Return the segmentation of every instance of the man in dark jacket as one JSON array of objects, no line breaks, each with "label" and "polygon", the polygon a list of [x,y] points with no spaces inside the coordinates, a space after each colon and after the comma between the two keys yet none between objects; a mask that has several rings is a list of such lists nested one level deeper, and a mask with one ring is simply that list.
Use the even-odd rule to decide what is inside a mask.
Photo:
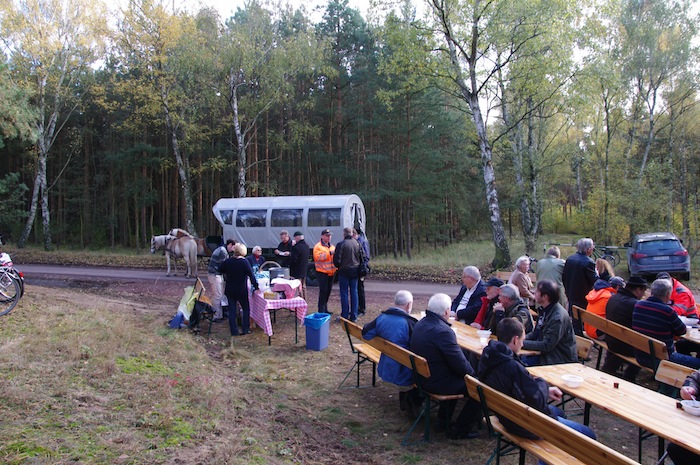
[{"label": "man in dark jacket", "polygon": [[[410,350],[423,357],[427,360],[431,374],[430,378],[422,380],[422,386],[429,392],[448,395],[461,394],[465,395],[467,400],[454,425],[448,432],[448,436],[454,439],[467,439],[476,437],[479,433],[472,431],[481,417],[481,408],[478,402],[468,397],[464,378],[466,374],[474,375],[475,371],[457,342],[456,337],[448,320],[450,313],[450,297],[440,293],[432,296],[429,301],[425,317],[416,323],[411,339]],[[440,403],[437,427],[447,424],[446,420],[450,418],[455,405],[457,401],[449,401]]]},{"label": "man in dark jacket", "polygon": [[[585,296],[592,288],[598,276],[595,266],[595,262],[590,258],[595,248],[593,240],[589,238],[582,238],[577,243],[577,252],[566,259],[562,276],[562,279],[569,304],[568,312],[570,317],[572,314],[572,306],[575,305],[586,309],[587,303]],[[574,320],[574,329],[576,335],[583,335],[581,324],[578,320]]]},{"label": "man in dark jacket", "polygon": [[[588,427],[566,419],[561,410],[548,404],[549,400],[560,401],[562,396],[561,390],[556,387],[550,387],[542,378],[534,378],[527,370],[517,354],[523,346],[525,338],[524,326],[517,320],[510,317],[501,321],[498,326],[498,341],[490,341],[488,346],[484,348],[479,364],[478,379],[493,388],[549,416],[579,432],[595,439],[595,433]],[[519,426],[502,415],[498,414],[499,419],[506,429],[514,434],[528,438],[537,439],[536,432],[529,431]]]},{"label": "man in dark jacket", "polygon": [[357,318],[358,308],[359,304],[358,299],[358,268],[362,260],[362,254],[360,245],[353,236],[354,228],[344,228],[344,240],[340,242],[336,245],[333,261],[338,270],[338,281],[340,290],[341,310],[341,316],[354,322]]},{"label": "man in dark jacket", "polygon": [[294,278],[299,279],[301,283],[300,292],[302,298],[306,300],[306,277],[308,262],[310,251],[308,244],[305,242],[303,233],[297,230],[294,234],[295,243],[291,250],[290,261],[290,275]]},{"label": "man in dark jacket", "polygon": [[539,351],[540,355],[524,357],[523,361],[528,365],[548,365],[564,363],[577,362],[576,342],[569,315],[558,302],[559,296],[558,286],[552,281],[544,280],[537,283],[535,294],[535,299],[538,306],[539,319],[534,330],[526,335],[523,347],[527,350]]},{"label": "man in dark jacket", "polygon": [[[632,329],[632,316],[635,304],[642,298],[646,290],[647,286],[646,280],[640,277],[631,276],[624,288],[618,289],[617,293],[611,296],[606,305],[606,319]],[[615,354],[634,357],[634,349],[630,345],[608,335],[604,335],[604,341],[607,343],[609,350],[606,355],[605,361],[601,369],[605,372],[613,375],[617,375],[617,371],[624,365],[624,360]],[[634,383],[636,376],[640,370],[638,366],[634,364],[628,364],[624,371],[623,378]]]},{"label": "man in dark jacket", "polygon": [[[369,340],[377,336],[381,337],[404,348],[409,349],[411,336],[417,320],[410,315],[413,304],[413,296],[409,291],[401,290],[396,293],[393,306],[383,312],[374,320],[364,326],[362,332],[363,338]],[[383,380],[401,386],[410,386],[414,383],[413,373],[411,369],[382,354],[376,371]],[[406,410],[406,392],[409,392],[408,401],[412,407],[420,402],[417,393],[414,389],[410,391],[401,391],[399,395],[401,410]]]},{"label": "man in dark jacket", "polygon": [[451,310],[452,314],[456,319],[464,322],[469,325],[474,321],[479,312],[482,302],[481,298],[487,295],[484,283],[482,282],[480,272],[478,268],[474,266],[468,266],[463,269],[462,280],[463,284],[456,298],[452,301]]}]

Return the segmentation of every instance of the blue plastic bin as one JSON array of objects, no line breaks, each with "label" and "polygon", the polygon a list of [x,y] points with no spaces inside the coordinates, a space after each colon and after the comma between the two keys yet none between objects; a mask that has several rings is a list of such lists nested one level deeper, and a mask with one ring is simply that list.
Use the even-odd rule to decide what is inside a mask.
[{"label": "blue plastic bin", "polygon": [[306,330],[306,350],[312,350],[321,351],[328,347],[329,339],[329,322],[332,315],[325,313],[315,313],[305,317],[304,323]]}]

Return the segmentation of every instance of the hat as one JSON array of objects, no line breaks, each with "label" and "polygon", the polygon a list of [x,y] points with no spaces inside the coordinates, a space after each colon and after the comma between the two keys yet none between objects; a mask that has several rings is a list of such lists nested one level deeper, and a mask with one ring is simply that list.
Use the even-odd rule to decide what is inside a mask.
[{"label": "hat", "polygon": [[615,288],[623,287],[625,286],[625,282],[622,278],[618,276],[613,276],[609,281],[611,286]]},{"label": "hat", "polygon": [[661,272],[656,275],[656,279],[671,279],[671,277],[669,273],[667,272]]},{"label": "hat", "polygon": [[504,281],[496,277],[492,277],[486,282],[486,286],[489,287],[501,287],[504,283]]},{"label": "hat", "polygon": [[627,282],[625,287],[642,287],[646,288],[647,287],[647,283],[645,279],[641,277],[637,276],[631,276]]},{"label": "hat", "polygon": [[294,232],[293,236],[295,237],[299,236],[303,236],[303,233],[301,231],[298,231]]},{"label": "hat", "polygon": [[321,232],[321,235],[332,235],[332,232],[328,229],[326,229]]}]

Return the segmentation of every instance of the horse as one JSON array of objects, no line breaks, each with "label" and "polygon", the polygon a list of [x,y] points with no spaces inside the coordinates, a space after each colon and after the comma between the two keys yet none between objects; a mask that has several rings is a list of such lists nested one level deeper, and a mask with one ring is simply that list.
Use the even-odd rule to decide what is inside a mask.
[{"label": "horse", "polygon": [[151,252],[152,254],[159,250],[164,249],[164,253],[166,257],[167,267],[167,276],[170,276],[171,264],[171,256],[173,259],[174,275],[177,275],[176,262],[176,258],[184,258],[186,265],[186,277],[197,277],[197,253],[196,255],[197,246],[195,240],[190,237],[183,237],[179,238],[170,234],[166,235],[153,236],[151,240]]},{"label": "horse", "polygon": [[187,237],[191,238],[195,240],[197,244],[197,257],[209,257],[212,255],[212,251],[207,244],[205,239],[195,237],[187,231],[183,229],[179,228],[174,228],[169,231],[168,235],[174,236],[177,238]]}]

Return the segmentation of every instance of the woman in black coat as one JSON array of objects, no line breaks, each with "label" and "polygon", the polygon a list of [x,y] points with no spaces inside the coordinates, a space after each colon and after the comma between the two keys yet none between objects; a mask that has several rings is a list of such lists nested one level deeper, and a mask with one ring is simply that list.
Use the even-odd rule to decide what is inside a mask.
[{"label": "woman in black coat", "polygon": [[[245,258],[247,251],[246,245],[239,243],[233,246],[233,250],[234,256],[224,261],[219,268],[219,272],[225,277],[225,294],[228,300],[229,306],[229,321],[231,336],[245,335],[250,333],[250,311],[248,295],[248,285],[247,280],[250,279],[252,287],[256,292],[259,289],[258,284],[249,262]],[[240,303],[242,311],[241,320],[241,333],[239,333],[236,320],[236,302]]]}]

